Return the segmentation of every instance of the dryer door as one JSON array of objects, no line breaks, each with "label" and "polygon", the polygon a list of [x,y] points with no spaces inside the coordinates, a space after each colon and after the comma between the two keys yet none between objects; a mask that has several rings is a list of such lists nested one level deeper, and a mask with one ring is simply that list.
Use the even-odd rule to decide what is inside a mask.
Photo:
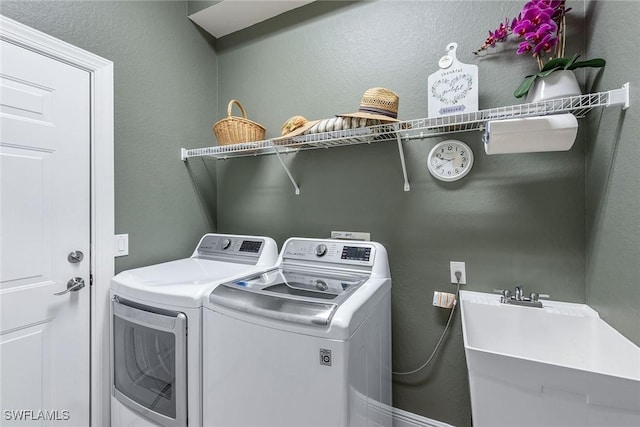
[{"label": "dryer door", "polygon": [[159,310],[115,298],[112,303],[113,323],[113,350],[112,383],[114,396],[126,406],[164,427],[185,426],[187,422],[186,369],[186,316],[182,313]]}]

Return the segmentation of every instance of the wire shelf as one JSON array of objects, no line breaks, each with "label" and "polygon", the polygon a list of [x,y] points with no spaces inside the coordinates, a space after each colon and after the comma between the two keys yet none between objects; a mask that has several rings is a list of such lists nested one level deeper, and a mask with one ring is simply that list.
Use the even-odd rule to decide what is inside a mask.
[{"label": "wire shelf", "polygon": [[221,160],[237,157],[296,152],[303,150],[344,146],[400,139],[404,141],[433,137],[453,133],[484,130],[486,123],[492,120],[532,117],[563,113],[572,113],[578,118],[584,118],[588,112],[597,107],[616,105],[628,106],[628,84],[625,84],[621,89],[536,102],[487,109],[469,113],[464,113],[441,117],[426,118],[403,121],[392,124],[379,125],[362,128],[301,135],[291,138],[278,138],[254,142],[192,149],[182,149],[182,160],[194,157],[213,157]]},{"label": "wire shelf", "polygon": [[181,157],[183,161],[195,157],[211,157],[220,160],[240,157],[266,155],[276,155],[295,189],[295,194],[300,194],[300,189],[283,160],[281,154],[313,149],[328,148],[393,140],[397,142],[404,180],[404,190],[409,192],[410,186],[408,180],[403,148],[403,142],[454,133],[484,130],[488,122],[495,120],[545,116],[555,114],[570,113],[579,118],[585,117],[593,108],[620,105],[626,110],[629,106],[629,82],[619,89],[589,94],[481,110],[476,112],[464,113],[441,117],[425,118],[353,129],[332,131],[288,137],[283,137],[260,141],[220,146],[190,149],[181,148]]}]

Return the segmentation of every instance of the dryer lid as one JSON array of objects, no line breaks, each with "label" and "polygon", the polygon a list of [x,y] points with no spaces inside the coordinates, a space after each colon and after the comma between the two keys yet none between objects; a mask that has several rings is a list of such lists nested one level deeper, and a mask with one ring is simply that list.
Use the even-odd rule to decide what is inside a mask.
[{"label": "dryer lid", "polygon": [[208,294],[212,288],[218,284],[259,271],[259,267],[195,258],[188,258],[124,271],[112,278],[111,289],[116,294],[156,304],[164,304],[182,307],[200,307],[204,296]]}]

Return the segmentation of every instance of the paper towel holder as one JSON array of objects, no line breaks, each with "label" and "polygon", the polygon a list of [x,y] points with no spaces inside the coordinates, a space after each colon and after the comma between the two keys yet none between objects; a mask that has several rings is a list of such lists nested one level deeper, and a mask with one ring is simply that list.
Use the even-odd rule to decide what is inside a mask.
[{"label": "paper towel holder", "polygon": [[485,134],[483,138],[485,151],[487,155],[502,154],[562,151],[568,151],[573,145],[577,136],[578,124],[577,119],[572,113],[542,116],[496,120],[489,120],[486,125]]}]

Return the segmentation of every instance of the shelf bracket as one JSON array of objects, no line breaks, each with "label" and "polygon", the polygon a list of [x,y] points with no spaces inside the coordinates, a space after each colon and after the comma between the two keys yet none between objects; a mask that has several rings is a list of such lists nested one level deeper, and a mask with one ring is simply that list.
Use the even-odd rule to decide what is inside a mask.
[{"label": "shelf bracket", "polygon": [[629,90],[629,82],[627,82],[619,89],[609,91],[609,97],[608,101],[607,106],[616,105],[622,105],[622,109],[624,110],[628,109],[630,105]]},{"label": "shelf bracket", "polygon": [[275,145],[273,145],[273,149],[281,165],[285,171],[295,189],[295,194],[298,195],[300,194],[300,190],[297,184],[289,170],[282,159],[278,149]]},{"label": "shelf bracket", "polygon": [[410,185],[408,181],[405,158],[400,130],[400,126],[396,124],[395,128],[398,148],[401,164],[403,174],[404,182],[404,191],[406,192],[410,191]]}]

